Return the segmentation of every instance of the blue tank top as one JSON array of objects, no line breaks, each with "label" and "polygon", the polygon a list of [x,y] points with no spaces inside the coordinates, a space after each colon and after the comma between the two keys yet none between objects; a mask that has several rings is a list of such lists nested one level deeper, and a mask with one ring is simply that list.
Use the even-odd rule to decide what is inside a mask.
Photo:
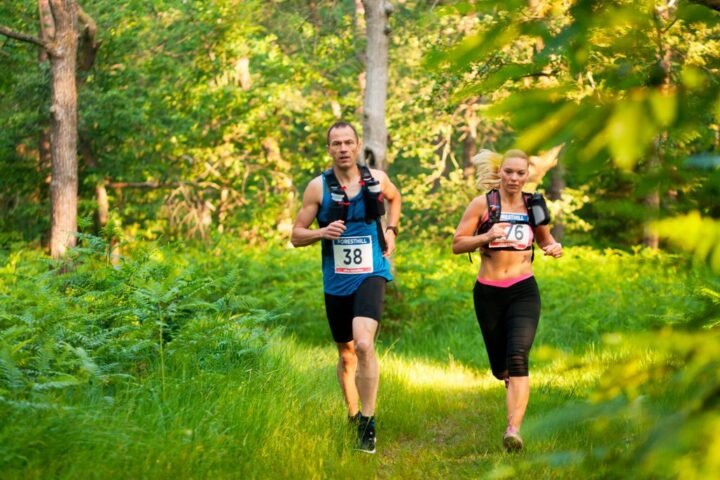
[{"label": "blue tank top", "polygon": [[[356,196],[350,199],[346,224],[346,230],[339,239],[331,241],[322,240],[322,264],[324,292],[332,295],[345,296],[353,294],[365,279],[372,276],[384,277],[387,281],[392,281],[389,262],[382,254],[378,238],[378,230],[375,220],[369,224],[365,223],[365,209],[362,189]],[[329,188],[323,175],[323,200],[317,215],[318,222],[322,225],[328,223],[330,207],[332,203]]]}]

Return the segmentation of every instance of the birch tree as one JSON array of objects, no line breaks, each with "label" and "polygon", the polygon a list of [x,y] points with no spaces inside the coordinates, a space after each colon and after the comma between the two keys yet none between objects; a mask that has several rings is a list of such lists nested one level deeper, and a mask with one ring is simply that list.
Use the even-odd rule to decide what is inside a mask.
[{"label": "birch tree", "polygon": [[389,18],[393,10],[391,3],[386,0],[363,0],[367,30],[367,47],[366,80],[363,113],[363,151],[365,159],[369,166],[379,169],[386,170],[387,164],[386,152],[388,134],[385,115],[385,107],[387,96],[388,70],[388,50],[390,29],[389,24]]}]

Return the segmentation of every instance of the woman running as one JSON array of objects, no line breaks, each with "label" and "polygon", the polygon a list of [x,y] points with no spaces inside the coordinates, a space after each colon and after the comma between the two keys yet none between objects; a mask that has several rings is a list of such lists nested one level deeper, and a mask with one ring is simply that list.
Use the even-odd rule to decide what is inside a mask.
[{"label": "woman running", "polygon": [[473,160],[477,167],[479,187],[489,192],[474,198],[466,209],[453,237],[453,250],[455,254],[468,253],[480,249],[481,263],[474,289],[474,303],[477,319],[483,336],[493,375],[505,382],[508,425],[503,438],[504,447],[510,452],[522,449],[523,441],[519,433],[529,398],[528,355],[534,339],[540,315],[540,294],[532,272],[533,240],[537,243],[546,255],[558,258],[563,253],[561,244],[555,241],[547,224],[538,226],[540,215],[533,215],[528,207],[531,195],[521,191],[529,177],[529,156],[520,150],[510,150],[503,155],[484,149]]}]

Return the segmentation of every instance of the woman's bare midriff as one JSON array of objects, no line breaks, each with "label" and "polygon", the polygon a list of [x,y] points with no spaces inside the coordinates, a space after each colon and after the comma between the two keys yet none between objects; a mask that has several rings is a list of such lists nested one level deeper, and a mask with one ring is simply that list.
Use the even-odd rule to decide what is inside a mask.
[{"label": "woman's bare midriff", "polygon": [[478,277],[482,279],[491,280],[502,280],[514,278],[524,275],[532,274],[532,251],[519,251],[493,250],[485,248],[481,250],[481,263]]}]

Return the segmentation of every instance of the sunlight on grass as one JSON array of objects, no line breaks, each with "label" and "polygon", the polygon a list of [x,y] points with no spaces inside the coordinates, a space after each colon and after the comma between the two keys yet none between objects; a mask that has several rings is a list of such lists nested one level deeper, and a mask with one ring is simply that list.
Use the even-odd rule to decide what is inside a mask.
[{"label": "sunlight on grass", "polygon": [[[432,390],[447,391],[496,389],[500,383],[489,370],[479,370],[468,367],[450,357],[446,363],[432,362],[417,358],[409,359],[387,354],[381,356],[381,375],[390,375],[410,390]],[[602,374],[614,361],[618,361],[624,354],[616,352],[599,352],[592,349],[581,355],[570,354],[546,345],[540,345],[533,350],[530,361],[549,362],[541,367],[531,367],[531,384],[536,388],[549,388],[571,392],[576,392],[596,385]],[[648,353],[647,361],[651,362],[654,358]],[[483,351],[478,355],[486,355]]]},{"label": "sunlight on grass", "polygon": [[418,359],[407,360],[396,357],[383,358],[383,367],[403,384],[412,389],[433,389],[444,390],[486,389],[497,385],[497,381],[487,375],[479,374],[475,371],[452,361],[445,365],[434,364]]}]

